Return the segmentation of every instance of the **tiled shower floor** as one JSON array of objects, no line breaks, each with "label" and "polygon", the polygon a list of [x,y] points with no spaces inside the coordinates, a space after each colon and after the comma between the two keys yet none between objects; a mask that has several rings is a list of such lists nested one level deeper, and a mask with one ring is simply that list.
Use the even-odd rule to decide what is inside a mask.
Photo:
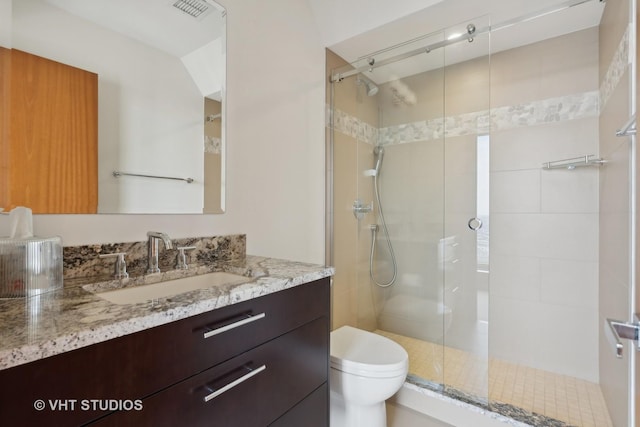
[{"label": "tiled shower floor", "polygon": [[488,389],[489,403],[502,403],[510,405],[560,421],[567,425],[579,427],[611,427],[612,424],[598,384],[571,377],[490,358],[487,368],[486,359],[464,351],[380,330],[374,332],[388,337],[403,346],[409,354],[409,374],[437,383],[441,383],[477,397],[486,402]]}]

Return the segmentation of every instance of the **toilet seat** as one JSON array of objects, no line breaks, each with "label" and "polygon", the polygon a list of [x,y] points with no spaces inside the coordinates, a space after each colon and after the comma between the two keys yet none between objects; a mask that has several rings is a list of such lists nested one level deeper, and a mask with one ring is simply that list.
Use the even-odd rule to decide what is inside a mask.
[{"label": "toilet seat", "polygon": [[393,377],[402,375],[406,375],[408,367],[408,355],[404,348],[395,342],[382,336],[348,326],[344,326],[331,332],[330,357],[331,368],[350,374],[375,378]]}]

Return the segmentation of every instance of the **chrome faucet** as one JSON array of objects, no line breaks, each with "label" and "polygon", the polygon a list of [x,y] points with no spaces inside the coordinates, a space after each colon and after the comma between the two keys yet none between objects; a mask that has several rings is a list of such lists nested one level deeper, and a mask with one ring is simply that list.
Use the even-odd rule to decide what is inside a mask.
[{"label": "chrome faucet", "polygon": [[156,273],[160,272],[158,265],[158,243],[161,239],[164,244],[166,249],[173,249],[172,243],[168,235],[164,233],[151,231],[147,233],[148,239],[148,266],[147,273]]}]

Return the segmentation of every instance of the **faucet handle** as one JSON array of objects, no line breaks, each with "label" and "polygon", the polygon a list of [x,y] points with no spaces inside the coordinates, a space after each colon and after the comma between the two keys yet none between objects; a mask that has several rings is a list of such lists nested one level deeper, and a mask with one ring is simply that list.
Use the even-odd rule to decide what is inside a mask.
[{"label": "faucet handle", "polygon": [[185,252],[185,251],[190,250],[196,249],[196,247],[194,246],[182,246],[184,247],[179,247],[175,248],[179,251],[178,254],[177,259],[175,267],[177,269],[183,269],[185,270],[189,268],[188,264],[187,263],[187,258]]},{"label": "faucet handle", "polygon": [[126,262],[125,257],[127,253],[125,252],[119,252],[117,253],[107,254],[103,254],[99,255],[99,258],[105,258],[116,257],[114,272],[114,279],[123,279],[129,277],[126,267]]}]

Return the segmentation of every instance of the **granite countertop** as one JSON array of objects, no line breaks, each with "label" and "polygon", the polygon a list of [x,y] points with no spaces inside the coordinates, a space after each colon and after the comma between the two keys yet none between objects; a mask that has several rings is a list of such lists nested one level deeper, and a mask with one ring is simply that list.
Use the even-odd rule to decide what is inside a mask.
[{"label": "granite countertop", "polygon": [[123,285],[118,280],[110,280],[89,284],[81,279],[74,279],[73,283],[65,283],[65,288],[29,298],[0,300],[0,369],[5,369],[115,338],[272,293],[332,275],[334,271],[332,267],[248,255],[243,261],[221,262],[189,270],[175,270],[126,280],[126,286],[150,283],[217,271],[223,271],[243,275],[248,279],[242,283],[197,290],[174,296],[135,304],[118,305],[103,299],[88,290],[106,289]]}]

